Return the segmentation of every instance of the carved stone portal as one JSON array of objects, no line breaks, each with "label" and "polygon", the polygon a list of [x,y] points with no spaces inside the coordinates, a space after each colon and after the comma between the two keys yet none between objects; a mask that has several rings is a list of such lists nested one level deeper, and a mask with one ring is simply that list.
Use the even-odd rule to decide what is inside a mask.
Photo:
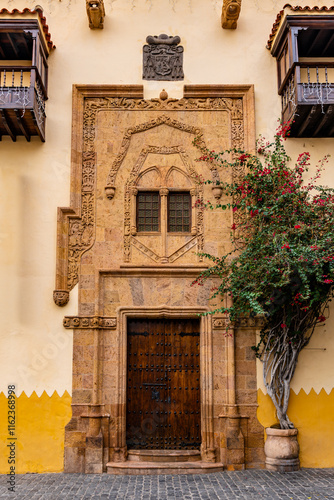
[{"label": "carved stone portal", "polygon": [[158,36],[149,36],[145,39],[148,44],[143,46],[143,79],[150,80],[184,80],[183,65],[183,47],[178,45],[181,41],[179,36],[169,36],[165,34],[162,34]]}]

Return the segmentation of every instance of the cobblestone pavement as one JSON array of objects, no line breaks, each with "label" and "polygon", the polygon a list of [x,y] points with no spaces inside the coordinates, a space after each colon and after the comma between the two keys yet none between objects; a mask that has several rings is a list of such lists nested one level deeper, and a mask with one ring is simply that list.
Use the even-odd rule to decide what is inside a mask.
[{"label": "cobblestone pavement", "polygon": [[0,475],[0,498],[11,499],[46,499],[55,500],[59,499],[82,500],[98,499],[127,500],[172,500],[176,499],[193,500],[239,499],[246,500],[256,499],[285,500],[302,500],[334,499],[334,469],[302,469],[301,471],[283,474],[270,472],[265,470],[250,470],[234,472],[224,472],[195,475],[127,476],[68,474],[61,473],[47,474],[33,474],[17,475],[15,493],[8,491],[6,483],[7,479],[6,475]]}]

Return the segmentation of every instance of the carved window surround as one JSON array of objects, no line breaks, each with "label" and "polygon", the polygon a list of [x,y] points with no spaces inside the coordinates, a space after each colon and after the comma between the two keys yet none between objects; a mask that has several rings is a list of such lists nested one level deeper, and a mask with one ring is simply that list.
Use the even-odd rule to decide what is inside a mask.
[{"label": "carved window surround", "polygon": [[[160,219],[160,231],[158,232],[173,234],[169,231],[167,227],[168,224],[167,203],[168,196],[170,192],[176,192],[179,190],[169,189],[167,187],[163,187],[158,190],[161,198]],[[147,191],[147,188],[142,188],[132,187],[131,192],[131,233],[134,237],[137,233],[137,223],[136,218],[137,196],[140,191]],[[191,204],[193,208],[191,211],[191,231],[190,231],[193,236],[197,234],[196,221],[196,207],[195,207],[197,192],[196,188],[192,188],[190,191],[191,199]],[[150,232],[145,232],[145,236],[153,233]],[[154,192],[154,189],[150,190]],[[139,232],[143,234],[144,232]],[[183,234],[187,234],[187,232]]]},{"label": "carved window surround", "polygon": [[[93,246],[95,240],[96,196],[96,153],[95,136],[98,111],[103,110],[123,109],[127,112],[132,109],[137,110],[156,110],[161,112],[153,124],[144,124],[146,128],[166,124],[172,127],[179,126],[186,130],[185,125],[170,118],[167,114],[169,110],[225,110],[229,113],[231,126],[231,148],[254,150],[255,142],[254,117],[254,91],[252,85],[184,85],[184,98],[179,100],[171,99],[164,100],[156,99],[149,101],[143,100],[143,86],[75,85],[73,89],[71,180],[71,200],[70,207],[58,208],[57,243],[56,287],[54,293],[54,302],[61,307],[68,302],[70,292],[79,280],[79,267],[81,256]],[[126,153],[132,135],[137,133],[137,129],[133,126],[124,137],[117,159],[111,168],[105,190],[111,199],[115,192],[115,178]],[[233,176],[236,180],[243,175],[244,167],[233,170]],[[128,236],[134,245],[138,245],[130,231],[130,216],[128,217]],[[238,217],[243,216],[237,212],[233,214],[234,221],[238,224]],[[217,178],[217,172],[213,169],[212,174],[213,181]],[[199,129],[191,127],[195,135],[199,133]],[[176,256],[170,256],[172,263]],[[129,194],[129,210],[130,208],[130,191]],[[198,234],[193,238],[199,238]]]},{"label": "carved window surround", "polygon": [[[170,192],[175,192],[175,190],[171,190],[166,187],[163,187],[158,190],[160,197],[160,217],[159,226],[160,230],[157,232],[138,232],[138,236],[144,235],[149,236],[160,234],[162,238],[163,248],[163,256],[158,260],[162,263],[168,263],[169,261],[167,254],[167,237],[170,237],[174,235],[184,234],[185,235],[190,234],[193,236],[197,236],[197,225],[196,223],[198,210],[195,206],[197,195],[197,191],[195,187],[190,190],[191,200],[191,204],[193,208],[191,211],[191,232],[176,233],[168,231],[168,196]],[[137,235],[137,196],[139,191],[147,191],[146,188],[131,187],[131,206],[130,210],[131,214],[131,234],[133,237]]]}]

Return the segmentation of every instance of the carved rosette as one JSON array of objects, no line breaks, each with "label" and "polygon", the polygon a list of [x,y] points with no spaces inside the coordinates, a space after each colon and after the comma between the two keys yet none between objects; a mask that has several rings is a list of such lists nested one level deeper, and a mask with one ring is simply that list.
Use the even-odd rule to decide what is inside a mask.
[{"label": "carved rosette", "polygon": [[[265,319],[262,317],[243,317],[234,322],[232,326],[242,328],[262,328],[265,324]],[[214,317],[212,323],[213,329],[220,329],[225,330],[229,326],[229,322],[228,317]]]},{"label": "carved rosette", "polygon": [[72,329],[78,328],[81,329],[115,329],[117,325],[117,319],[114,317],[102,317],[98,316],[86,317],[82,317],[66,316],[63,321],[63,325],[65,328]]}]

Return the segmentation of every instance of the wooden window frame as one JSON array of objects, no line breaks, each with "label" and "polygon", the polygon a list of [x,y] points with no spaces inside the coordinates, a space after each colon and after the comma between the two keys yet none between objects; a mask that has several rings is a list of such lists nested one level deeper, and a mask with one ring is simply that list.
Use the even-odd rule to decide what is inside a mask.
[{"label": "wooden window frame", "polygon": [[[191,231],[192,217],[192,199],[190,191],[178,191],[170,190],[167,199],[167,231],[168,233],[177,234],[190,233]],[[182,229],[181,231],[175,231],[170,229],[170,198],[174,195],[187,195],[189,199],[189,206],[188,225],[188,229],[186,230]],[[184,216],[182,212],[182,228],[183,226],[183,220]]]},{"label": "wooden window frame", "polygon": [[[141,234],[146,234],[144,233],[153,234],[160,233],[161,231],[161,197],[159,193],[159,190],[145,190],[141,191],[138,191],[138,193],[136,197],[136,231]],[[155,229],[150,230],[145,228],[145,230],[140,230],[139,227],[139,196],[143,195],[152,194],[150,195],[156,194],[158,197],[158,230],[153,230]]]}]

